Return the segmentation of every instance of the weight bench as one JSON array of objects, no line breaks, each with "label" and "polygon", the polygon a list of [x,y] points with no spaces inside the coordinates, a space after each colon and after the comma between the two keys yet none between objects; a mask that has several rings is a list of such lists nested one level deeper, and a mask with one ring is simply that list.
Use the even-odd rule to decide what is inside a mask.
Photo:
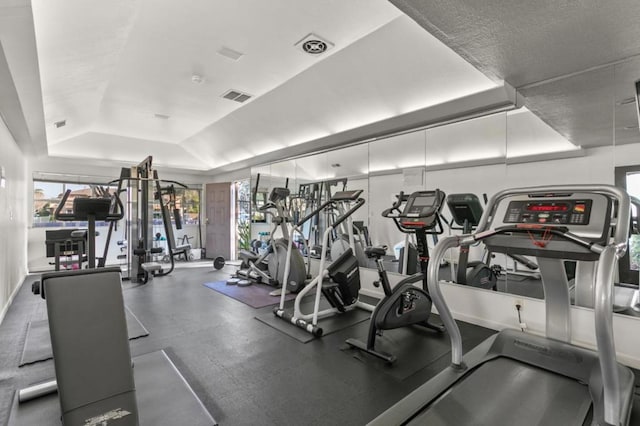
[{"label": "weight bench", "polygon": [[157,272],[162,270],[162,266],[160,263],[156,262],[147,262],[141,264],[142,269],[148,273],[148,279],[151,280],[156,273]]},{"label": "weight bench", "polygon": [[119,268],[101,268],[103,269],[67,271],[43,274],[41,296],[46,299],[55,369],[57,381],[49,382],[19,391],[18,400],[23,402],[58,390],[63,425],[99,425],[101,420],[118,425],[163,424],[215,425],[216,423],[164,352],[157,356],[150,354],[139,357],[141,369],[134,370],[130,352]]}]

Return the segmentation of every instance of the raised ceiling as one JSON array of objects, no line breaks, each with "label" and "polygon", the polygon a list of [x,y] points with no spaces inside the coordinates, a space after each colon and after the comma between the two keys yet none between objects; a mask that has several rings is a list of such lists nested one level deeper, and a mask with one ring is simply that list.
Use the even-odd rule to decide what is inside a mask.
[{"label": "raised ceiling", "polygon": [[[1,72],[12,77],[0,80],[0,111],[19,142],[32,154],[89,161],[134,162],[151,153],[158,165],[214,173],[348,143],[380,131],[383,126],[420,122],[416,117],[433,116],[441,105],[453,106],[452,100],[501,87],[504,80],[525,96],[525,105],[572,143],[584,147],[611,143],[613,133],[617,143],[640,142],[634,105],[625,101],[633,94],[630,84],[640,72],[640,30],[634,19],[640,15],[640,2],[627,0],[598,4],[585,0],[570,2],[469,2],[462,0],[362,0],[313,2],[286,0],[229,2],[205,0],[116,0],[109,2],[26,0],[0,0],[0,42],[5,58],[0,63]],[[304,54],[295,44],[311,33],[329,41],[329,51],[320,55]],[[220,97],[231,88],[252,96],[242,104]]]},{"label": "raised ceiling", "polygon": [[[137,162],[143,153],[153,154],[158,165],[212,171],[294,146],[311,144],[317,139],[493,87],[497,85],[424,30],[386,0],[335,0],[316,2],[285,0],[246,0],[230,2],[205,0],[120,0],[105,2],[32,0],[49,156]],[[330,49],[321,55],[308,55],[294,45],[310,32],[328,41]],[[253,97],[241,104],[220,97],[231,88]],[[237,60],[221,54],[223,49],[241,55]],[[64,120],[66,125],[56,128],[54,123]]]}]

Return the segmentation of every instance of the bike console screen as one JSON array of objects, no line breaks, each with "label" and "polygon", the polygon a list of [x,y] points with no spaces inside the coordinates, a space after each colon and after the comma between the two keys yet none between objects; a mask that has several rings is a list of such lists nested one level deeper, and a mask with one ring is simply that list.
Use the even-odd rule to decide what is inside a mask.
[{"label": "bike console screen", "polygon": [[428,227],[432,226],[436,218],[436,213],[441,209],[445,194],[437,190],[435,191],[418,191],[411,194],[408,199],[404,210],[401,215],[403,226],[413,227],[417,226]]}]

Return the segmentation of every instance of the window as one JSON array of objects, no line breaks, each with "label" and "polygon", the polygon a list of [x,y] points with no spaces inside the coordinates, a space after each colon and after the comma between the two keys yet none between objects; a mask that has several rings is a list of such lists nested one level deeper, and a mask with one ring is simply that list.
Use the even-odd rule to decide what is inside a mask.
[{"label": "window", "polygon": [[236,222],[237,248],[241,250],[251,250],[251,230],[250,226],[251,212],[251,197],[249,180],[235,181],[236,207]]},{"label": "window", "polygon": [[253,223],[266,223],[266,214],[258,209],[263,206],[267,203],[267,192],[256,192],[255,204],[254,208],[251,218]]},{"label": "window", "polygon": [[[95,184],[83,184],[59,182],[38,181],[34,180],[33,209],[33,227],[60,227],[69,226],[73,227],[82,226],[86,226],[86,221],[76,221],[70,222],[56,221],[54,217],[54,213],[67,190],[72,190],[62,210],[63,213],[72,213],[73,200],[78,197],[92,197],[97,196],[97,189],[99,187],[108,189],[109,193],[113,193],[116,189],[115,187],[106,187]],[[96,225],[104,225],[104,223],[100,222]]]},{"label": "window", "polygon": [[182,220],[184,224],[199,224],[200,210],[200,190],[192,189],[176,188],[176,208],[181,210],[182,216]]}]

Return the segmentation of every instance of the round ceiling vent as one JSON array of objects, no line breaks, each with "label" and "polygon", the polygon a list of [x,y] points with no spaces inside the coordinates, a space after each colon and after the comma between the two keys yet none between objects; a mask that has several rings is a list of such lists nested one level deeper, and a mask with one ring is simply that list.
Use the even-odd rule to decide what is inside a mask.
[{"label": "round ceiling vent", "polygon": [[327,43],[321,40],[308,40],[303,43],[302,47],[305,52],[311,54],[320,54],[325,52],[328,48]]}]

